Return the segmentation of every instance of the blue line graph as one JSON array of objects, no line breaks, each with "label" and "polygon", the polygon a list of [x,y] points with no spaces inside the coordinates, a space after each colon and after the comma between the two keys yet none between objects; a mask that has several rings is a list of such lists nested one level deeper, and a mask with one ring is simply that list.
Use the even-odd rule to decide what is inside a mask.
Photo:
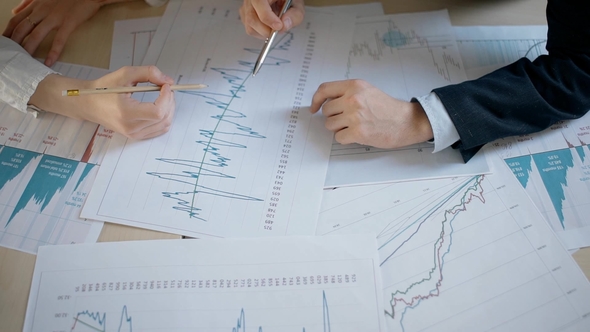
[{"label": "blue line graph", "polygon": [[[84,310],[77,313],[74,318],[74,322],[70,330],[71,332],[76,331],[76,328],[82,326],[96,331],[103,332],[107,332],[107,313],[96,311]],[[128,332],[133,332],[132,318],[129,314],[127,305],[123,305],[121,310],[117,332],[130,331]],[[322,318],[323,332],[331,332],[331,327],[329,313],[329,308],[325,292],[324,290],[322,293]],[[232,332],[247,332],[246,319],[246,313],[244,308],[242,308],[234,326],[232,328]],[[258,325],[257,332],[263,332],[263,327]],[[306,328],[302,327],[302,332],[306,332]]]},{"label": "blue line graph", "polygon": [[[74,323],[70,331],[74,331],[77,325],[80,324],[95,330],[104,332],[106,331],[107,317],[106,313],[92,312],[88,310],[85,310],[78,313],[74,319]],[[132,331],[132,318],[129,316],[126,305],[124,305],[121,311],[119,324],[117,332],[126,331]],[[124,330],[123,327],[127,327]]]},{"label": "blue line graph", "polygon": [[[267,138],[252,128],[241,124],[238,120],[246,118],[246,114],[237,111],[230,108],[234,100],[241,98],[241,95],[247,91],[246,84],[250,77],[255,62],[238,60],[238,68],[210,68],[224,79],[229,85],[228,93],[220,93],[201,91],[183,91],[182,93],[195,96],[204,99],[205,103],[221,110],[220,114],[211,116],[216,122],[213,129],[200,129],[199,133],[205,139],[194,142],[203,146],[203,155],[200,161],[180,159],[157,158],[158,161],[184,167],[185,169],[172,173],[148,172],[146,173],[158,178],[193,187],[191,190],[161,192],[163,197],[178,201],[173,209],[187,213],[190,218],[206,221],[201,215],[202,209],[194,205],[197,195],[210,195],[224,198],[251,201],[262,201],[262,199],[255,197],[208,187],[202,184],[202,177],[216,177],[225,180],[235,179],[235,176],[226,173],[224,169],[231,163],[232,159],[225,156],[224,149],[247,149],[247,146],[241,143],[233,142],[233,138],[254,139],[262,139]],[[293,33],[286,33],[271,51],[276,50],[288,51],[293,39]],[[263,66],[281,66],[289,63],[291,61],[269,55]],[[246,52],[258,55],[260,51],[259,49],[243,48]]]}]

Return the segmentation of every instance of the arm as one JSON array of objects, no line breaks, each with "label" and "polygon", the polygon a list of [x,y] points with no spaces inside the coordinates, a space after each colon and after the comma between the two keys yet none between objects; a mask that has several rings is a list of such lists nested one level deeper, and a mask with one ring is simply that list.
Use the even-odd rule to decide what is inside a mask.
[{"label": "arm", "polygon": [[291,4],[291,8],[279,19],[276,13],[280,10],[285,0],[245,0],[240,9],[240,18],[245,27],[247,34],[262,39],[268,38],[273,30],[281,31],[285,32],[301,23],[303,19],[305,11],[303,0],[293,0]]},{"label": "arm", "polygon": [[[168,86],[174,81],[162,73],[155,66],[133,67],[125,67],[98,79],[89,81],[70,78],[59,75],[34,59],[17,44],[4,37],[0,37],[0,99],[18,110],[25,112],[30,104],[46,111],[78,119],[99,123],[128,137],[138,139],[149,138],[165,133],[171,125],[175,107],[174,97]],[[162,86],[158,99],[153,103],[143,103],[131,98],[131,94],[86,95],[77,97],[64,97],[61,92],[67,89],[124,86],[131,86],[141,82],[150,82]]]},{"label": "arm", "polygon": [[533,133],[544,129],[558,121],[582,117],[590,108],[590,22],[590,3],[572,0],[548,0],[547,15],[549,28],[547,45],[548,55],[539,57],[532,62],[525,58],[476,80],[433,90],[444,105],[459,134],[460,140],[454,146],[460,150],[466,162],[485,144],[501,137]]},{"label": "arm", "polygon": [[[56,32],[51,48],[45,61],[45,65],[49,66],[53,65],[60,55],[70,34],[81,24],[93,16],[102,6],[113,3],[119,2],[136,1],[134,0],[23,0],[20,4],[12,10],[14,15],[9,22],[2,35],[7,37],[22,45],[28,53],[33,54],[40,44],[48,35],[51,31],[55,30]],[[162,0],[146,0],[148,3],[156,5],[162,4]]]}]

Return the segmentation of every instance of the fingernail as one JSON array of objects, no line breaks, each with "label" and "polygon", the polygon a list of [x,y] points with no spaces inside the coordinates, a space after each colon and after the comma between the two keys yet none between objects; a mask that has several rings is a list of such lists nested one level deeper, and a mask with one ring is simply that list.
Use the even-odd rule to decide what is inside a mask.
[{"label": "fingernail", "polygon": [[165,78],[165,80],[171,83],[174,83],[173,77],[172,79],[170,76],[166,75]]},{"label": "fingernail", "polygon": [[275,30],[280,30],[282,28],[282,24],[278,22],[276,22],[272,24],[272,29]]},{"label": "fingernail", "polygon": [[292,22],[291,18],[288,17],[284,20],[283,25],[284,23],[284,28],[285,30],[289,30],[292,26]]},{"label": "fingernail", "polygon": [[48,57],[45,61],[45,65],[48,67],[51,67],[53,64],[53,60],[49,58]]}]

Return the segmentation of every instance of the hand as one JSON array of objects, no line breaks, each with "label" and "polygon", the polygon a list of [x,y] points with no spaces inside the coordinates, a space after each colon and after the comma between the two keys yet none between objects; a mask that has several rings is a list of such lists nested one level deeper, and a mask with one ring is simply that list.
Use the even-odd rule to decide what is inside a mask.
[{"label": "hand", "polygon": [[[29,102],[44,110],[75,118],[94,122],[134,139],[144,139],[158,136],[167,132],[172,123],[175,107],[175,100],[169,85],[175,82],[154,66],[143,66],[135,67],[127,66],[93,81],[86,81],[73,79],[57,75],[50,75],[41,81]],[[131,93],[121,94],[92,94],[73,97],[63,97],[60,92],[73,87],[84,88],[131,86],[141,82],[149,82],[162,86],[159,96],[154,102],[140,102],[131,97]]]},{"label": "hand", "polygon": [[325,128],[335,132],[335,140],[342,144],[357,143],[382,148],[396,148],[426,141],[433,137],[432,127],[424,111],[419,103],[407,102],[393,98],[363,80],[348,80],[321,84],[313,97],[310,111],[315,114],[322,106],[322,111],[326,118]]},{"label": "hand", "polygon": [[279,20],[278,14],[286,0],[245,0],[240,9],[240,14],[241,20],[245,27],[247,34],[260,39],[264,39],[268,38],[273,30],[285,32],[300,24],[304,17],[305,9],[303,0],[293,0],[291,4],[291,8],[287,10]]},{"label": "hand", "polygon": [[57,31],[50,50],[45,61],[45,65],[49,66],[53,65],[60,55],[70,34],[82,23],[94,15],[103,4],[101,1],[91,0],[23,0],[20,4],[12,10],[14,15],[9,22],[3,33],[3,35],[22,45],[25,50],[31,54],[33,54],[40,44],[53,29]]}]

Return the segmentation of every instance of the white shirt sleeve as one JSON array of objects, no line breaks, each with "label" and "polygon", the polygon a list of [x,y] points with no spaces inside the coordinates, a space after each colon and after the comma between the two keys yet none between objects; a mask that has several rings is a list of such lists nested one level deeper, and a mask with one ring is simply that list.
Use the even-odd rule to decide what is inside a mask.
[{"label": "white shirt sleeve", "polygon": [[43,80],[47,75],[57,73],[30,56],[22,47],[10,39],[0,35],[0,100],[8,104],[19,111],[25,112],[29,111],[36,115],[36,111],[27,107],[28,102],[35,91],[39,82]]},{"label": "white shirt sleeve", "polygon": [[445,107],[437,95],[433,91],[428,95],[416,98],[423,108],[430,122],[433,131],[434,139],[434,148],[433,153],[440,151],[452,145],[460,139],[459,135]]}]

